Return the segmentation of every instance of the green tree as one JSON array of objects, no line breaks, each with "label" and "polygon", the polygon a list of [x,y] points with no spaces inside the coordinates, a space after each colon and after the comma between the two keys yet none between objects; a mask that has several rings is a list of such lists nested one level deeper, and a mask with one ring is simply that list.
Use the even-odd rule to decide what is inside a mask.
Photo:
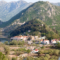
[{"label": "green tree", "polygon": [[54,50],[54,55],[59,55],[59,50]]},{"label": "green tree", "polygon": [[5,58],[7,57],[3,54],[2,53],[1,51],[0,54],[0,60],[8,60],[8,58]]},{"label": "green tree", "polygon": [[8,41],[5,41],[4,44],[8,45],[9,44]]},{"label": "green tree", "polygon": [[12,60],[17,60],[17,58],[13,57]]},{"label": "green tree", "polygon": [[11,49],[7,46],[4,47],[5,54],[9,54],[10,50]]},{"label": "green tree", "polygon": [[24,58],[23,57],[19,57],[19,60],[23,60]]},{"label": "green tree", "polygon": [[28,55],[30,52],[29,48],[27,51]]},{"label": "green tree", "polygon": [[10,43],[10,45],[17,45],[18,44],[16,40],[12,40]]},{"label": "green tree", "polygon": [[44,56],[50,58],[50,56],[51,55],[47,54]]},{"label": "green tree", "polygon": [[56,47],[59,48],[60,48],[60,43],[58,42],[57,41]]}]

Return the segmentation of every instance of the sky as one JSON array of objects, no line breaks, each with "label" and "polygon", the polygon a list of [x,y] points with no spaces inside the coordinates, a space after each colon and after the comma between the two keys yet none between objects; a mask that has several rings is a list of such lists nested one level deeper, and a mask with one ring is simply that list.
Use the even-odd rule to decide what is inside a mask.
[{"label": "sky", "polygon": [[[25,0],[23,1],[32,2],[43,1],[47,1],[55,3],[60,2],[60,0]],[[8,2],[15,1],[19,1],[17,0],[3,0]],[[0,1],[1,1],[2,0],[0,0]]]}]

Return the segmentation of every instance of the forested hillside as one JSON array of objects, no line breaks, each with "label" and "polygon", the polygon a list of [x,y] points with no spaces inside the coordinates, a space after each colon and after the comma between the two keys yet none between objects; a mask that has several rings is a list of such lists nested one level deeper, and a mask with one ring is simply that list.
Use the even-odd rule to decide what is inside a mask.
[{"label": "forested hillside", "polygon": [[34,19],[32,20],[27,22],[23,25],[19,27],[13,31],[12,31],[10,35],[12,36],[21,35],[19,34],[29,35],[38,36],[36,35],[41,36],[46,36],[48,39],[49,35],[51,38],[58,38],[58,34],[56,30],[54,31],[50,28],[42,21],[38,19]]}]

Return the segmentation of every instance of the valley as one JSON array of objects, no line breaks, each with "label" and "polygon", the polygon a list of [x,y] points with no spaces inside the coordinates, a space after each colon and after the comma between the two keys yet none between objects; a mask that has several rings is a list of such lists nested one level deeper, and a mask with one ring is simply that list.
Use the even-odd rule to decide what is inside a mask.
[{"label": "valley", "polygon": [[60,3],[51,3],[47,1],[38,1],[34,3],[29,3],[23,0],[21,0],[14,2],[16,1],[12,2],[8,2],[10,3],[4,1],[5,0],[3,0],[1,1],[0,2],[0,59],[3,60],[58,60],[60,55]]}]

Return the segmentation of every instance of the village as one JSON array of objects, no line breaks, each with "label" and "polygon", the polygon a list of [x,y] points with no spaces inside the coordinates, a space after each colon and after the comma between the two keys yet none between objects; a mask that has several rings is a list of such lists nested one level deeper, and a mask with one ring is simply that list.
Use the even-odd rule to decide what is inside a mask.
[{"label": "village", "polygon": [[33,44],[33,42],[34,40],[36,44],[39,44],[40,41],[40,44],[44,44],[48,45],[49,44],[53,44],[60,43],[60,40],[58,39],[47,40],[46,37],[46,36],[41,37],[35,36],[15,36],[10,38],[11,42],[13,40],[21,41],[21,40],[29,42],[27,43],[29,44]]},{"label": "village", "polygon": [[[55,46],[59,43],[60,44],[60,39],[51,39],[51,40],[49,40],[46,38],[46,36],[39,37],[39,36],[32,36],[32,35],[25,36],[25,35],[19,35],[19,36],[15,36],[10,38],[10,41],[8,42],[8,41],[6,41],[3,43],[0,42],[0,52],[2,52],[4,54],[8,55],[8,57],[12,59],[12,58],[17,58],[17,60],[19,60],[19,58],[21,58],[21,57],[24,58],[25,57],[26,58],[26,57],[33,57],[33,58],[37,58],[38,57],[42,58],[42,55],[45,58],[45,56],[48,54],[51,58],[48,59],[52,59],[53,58],[54,59],[53,56],[55,56],[57,60],[59,56],[60,53],[60,47]],[[5,51],[7,51],[5,52]],[[59,46],[60,46],[60,45]],[[7,52],[7,53],[6,53]]]},{"label": "village", "polygon": [[[31,52],[30,57],[32,53],[33,54],[34,54],[39,52],[40,48],[40,47],[47,46],[55,46],[55,44],[60,43],[60,40],[58,39],[47,40],[46,37],[46,36],[41,37],[35,36],[25,36],[19,35],[21,36],[15,36],[10,38],[11,41],[15,40],[18,41],[23,41],[28,44],[23,46],[25,47],[21,47],[27,49],[28,51],[28,49],[31,51],[30,54]],[[25,53],[20,56],[25,57],[29,54]],[[34,46],[34,44],[35,44],[35,45]],[[38,45],[38,46],[37,47],[37,45]]]}]

